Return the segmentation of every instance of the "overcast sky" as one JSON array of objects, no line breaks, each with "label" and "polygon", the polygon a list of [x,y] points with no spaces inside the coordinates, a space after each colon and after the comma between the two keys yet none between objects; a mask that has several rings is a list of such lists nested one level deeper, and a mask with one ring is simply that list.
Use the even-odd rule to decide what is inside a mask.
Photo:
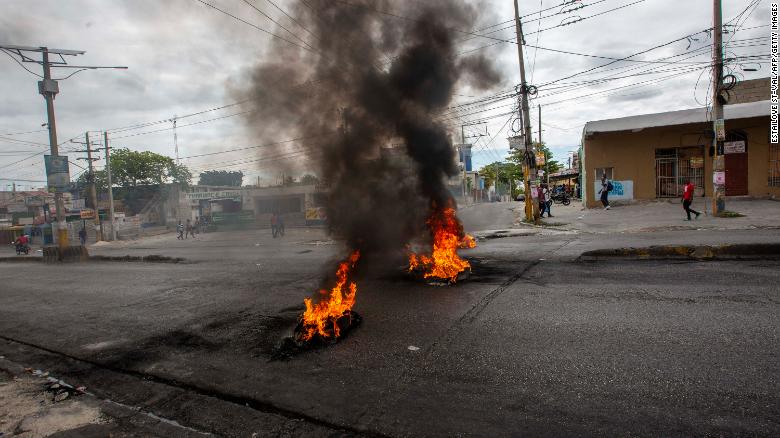
[{"label": "overcast sky", "polygon": [[[270,36],[193,0],[4,0],[0,6],[0,43],[82,50],[87,54],[67,60],[73,65],[128,66],[128,70],[84,71],[62,82],[55,103],[59,142],[75,137],[82,142],[86,129],[95,131],[163,120],[235,103],[227,89],[240,83],[248,70],[263,58]],[[607,63],[611,60],[526,48],[526,66],[529,83],[540,85],[537,97],[531,103],[534,138],[538,135],[537,103],[542,105],[543,138],[560,161],[579,145],[582,126],[586,121],[697,107],[705,102],[709,74],[700,63],[709,61],[710,36],[701,32],[693,38],[653,50],[631,59],[649,61],[680,54],[675,64],[620,62],[563,81],[559,79]],[[538,14],[523,18],[527,45],[618,59],[712,27],[711,0],[645,0],[629,6],[634,0],[584,0],[582,9],[536,21]],[[49,138],[41,126],[46,120],[45,101],[37,92],[37,78],[24,70],[6,54],[0,54],[0,188],[5,190],[13,178],[21,188],[41,187],[41,183],[22,180],[45,180],[42,155]],[[258,144],[237,114],[243,110],[236,105],[180,120],[177,132],[181,157]],[[475,144],[475,168],[506,157],[509,116],[497,116],[513,110],[509,99],[487,106],[462,110],[461,119],[469,121],[494,116],[483,125],[467,128],[473,134],[488,134]],[[768,55],[769,1],[760,1],[750,15],[743,14],[739,32],[723,36],[732,41],[726,56]],[[148,150],[174,157],[173,131],[168,121],[143,128],[113,133],[112,146]],[[267,184],[276,178],[272,167],[255,164],[219,168],[223,163],[248,157],[245,151],[182,160],[196,172],[211,168],[244,171],[253,182],[258,175]],[[504,74],[504,89],[519,82],[516,44],[498,43],[483,50],[495,59]],[[214,0],[209,2],[271,32],[275,25],[240,0]],[[480,29],[513,18],[512,0],[486,0]],[[745,62],[732,68],[745,79],[768,76],[768,65]],[[729,22],[754,1],[750,0],[724,0],[724,22]],[[562,0],[521,1],[521,15],[562,4]],[[479,38],[460,42],[465,52],[497,41]],[[458,90],[457,102],[461,103],[501,90],[478,94],[469,89]],[[258,7],[295,28],[265,0],[253,0]],[[610,77],[611,81],[570,89],[574,82]],[[61,151],[76,159],[80,145],[65,142]],[[513,39],[514,28],[489,34],[494,37]],[[615,79],[649,70],[663,70],[654,74]],[[59,78],[73,72],[60,68],[54,75]],[[545,16],[561,12],[560,6],[541,13]],[[40,74],[40,65],[27,63],[26,67]],[[482,32],[512,27],[511,22]],[[297,0],[278,2],[284,9]],[[554,27],[579,18],[585,19],[566,26]],[[72,164],[71,173],[76,176],[82,170]],[[756,73],[741,70],[761,67]],[[390,11],[402,15],[403,9]]]}]

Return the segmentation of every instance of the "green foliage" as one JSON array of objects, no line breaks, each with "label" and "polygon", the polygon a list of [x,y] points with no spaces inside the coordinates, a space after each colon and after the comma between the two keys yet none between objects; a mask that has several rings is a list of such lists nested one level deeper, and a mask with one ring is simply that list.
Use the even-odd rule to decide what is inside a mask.
[{"label": "green foliage", "polygon": [[176,165],[172,158],[149,151],[134,151],[124,148],[114,150],[111,157],[112,183],[124,187],[135,187],[141,185],[160,185],[170,182],[189,184],[191,178],[191,174],[185,165]]},{"label": "green foliage", "polygon": [[[554,173],[559,171],[564,168],[561,163],[554,159],[552,152],[549,149],[543,141],[540,145],[538,142],[534,142],[533,145],[535,150],[545,152],[547,159],[547,165],[540,167],[550,173]],[[523,162],[523,157],[524,151],[520,150],[512,150],[507,160],[522,166]]]},{"label": "green foliage", "polygon": [[240,187],[242,184],[244,175],[242,171],[237,171],[213,170],[200,173],[199,178],[199,185],[225,186],[234,187]]},{"label": "green foliage", "polygon": [[495,162],[481,168],[479,171],[480,175],[485,179],[485,189],[493,186],[497,187],[497,191],[504,193],[508,192],[511,180],[513,189],[517,181],[522,181],[523,177],[521,165],[511,162]]},{"label": "green foliage", "polygon": [[[96,186],[96,190],[98,193],[102,193],[106,191],[108,186],[107,183],[107,172],[104,170],[98,170],[94,172],[94,178]],[[88,172],[84,172],[77,178],[77,184],[81,189],[88,187],[90,182]]]},{"label": "green foliage", "polygon": [[319,179],[317,176],[309,174],[304,174],[300,179],[300,183],[306,185],[315,185],[319,183]]}]

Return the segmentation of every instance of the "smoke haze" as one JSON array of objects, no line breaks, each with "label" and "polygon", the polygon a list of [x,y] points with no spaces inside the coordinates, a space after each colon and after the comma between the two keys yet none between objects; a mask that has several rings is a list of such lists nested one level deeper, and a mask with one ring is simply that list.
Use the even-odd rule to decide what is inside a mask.
[{"label": "smoke haze", "polygon": [[[238,99],[250,99],[253,111],[246,121],[261,140],[270,143],[286,138],[301,138],[300,144],[290,144],[263,151],[260,156],[278,160],[273,166],[284,171],[283,161],[306,162],[330,188],[327,209],[330,232],[335,238],[344,239],[351,248],[369,251],[398,249],[423,232],[426,219],[434,206],[442,206],[452,201],[445,179],[458,172],[451,137],[451,129],[441,117],[452,103],[455,87],[467,85],[476,90],[488,90],[500,85],[501,79],[490,60],[480,55],[459,57],[456,43],[465,36],[461,31],[474,29],[477,17],[478,5],[460,1],[429,0],[417,2],[394,0],[301,0],[290,12],[296,23],[285,26],[305,42],[279,28],[275,32],[291,42],[274,39],[271,54],[251,71],[244,87],[232,86]],[[401,19],[384,16],[376,11],[391,11],[407,18]]]}]

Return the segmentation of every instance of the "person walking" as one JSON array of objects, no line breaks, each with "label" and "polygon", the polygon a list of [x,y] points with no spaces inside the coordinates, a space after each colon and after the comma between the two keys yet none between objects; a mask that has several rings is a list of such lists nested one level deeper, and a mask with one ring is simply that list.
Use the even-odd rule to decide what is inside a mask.
[{"label": "person walking", "polygon": [[551,192],[546,183],[544,186],[544,196],[546,208],[546,211],[548,215],[548,217],[553,217],[551,214],[551,206],[553,202]]},{"label": "person walking", "polygon": [[85,229],[85,227],[82,227],[78,234],[79,236],[81,246],[84,246],[86,242],[87,237],[87,233]]},{"label": "person walking", "polygon": [[187,239],[190,235],[194,238],[195,238],[194,231],[193,233],[193,228],[191,219],[187,219],[186,223],[185,232],[185,239]]},{"label": "person walking", "polygon": [[610,210],[610,205],[608,199],[608,195],[612,188],[612,183],[607,179],[606,174],[603,174],[601,182],[602,187],[599,192],[601,201],[603,205],[605,210]]},{"label": "person walking", "polygon": [[280,238],[284,236],[285,230],[283,215],[277,215],[277,234]]},{"label": "person walking", "polygon": [[695,217],[697,220],[701,213],[690,208],[692,203],[695,186],[690,180],[686,180],[683,191],[682,200],[683,207],[687,215],[687,220],[690,221],[691,219],[691,213],[695,213]]},{"label": "person walking", "polygon": [[182,221],[179,221],[177,227],[177,239],[179,240],[183,240],[184,238],[184,227],[181,222]]},{"label": "person walking", "polygon": [[278,229],[278,217],[276,213],[272,213],[272,215],[270,219],[272,233],[272,237],[275,238],[277,237]]},{"label": "person walking", "polygon": [[544,213],[546,209],[546,205],[544,192],[543,187],[544,186],[540,185],[536,188],[538,207],[539,205],[540,218],[544,216]]}]

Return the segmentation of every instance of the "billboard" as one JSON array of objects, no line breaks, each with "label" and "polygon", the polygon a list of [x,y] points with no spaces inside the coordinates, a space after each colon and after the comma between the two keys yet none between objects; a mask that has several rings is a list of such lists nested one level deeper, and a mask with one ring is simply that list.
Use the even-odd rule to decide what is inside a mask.
[{"label": "billboard", "polygon": [[67,156],[57,155],[44,155],[45,166],[47,177],[47,184],[49,192],[63,192],[67,190],[70,184],[69,171],[69,164]]}]

